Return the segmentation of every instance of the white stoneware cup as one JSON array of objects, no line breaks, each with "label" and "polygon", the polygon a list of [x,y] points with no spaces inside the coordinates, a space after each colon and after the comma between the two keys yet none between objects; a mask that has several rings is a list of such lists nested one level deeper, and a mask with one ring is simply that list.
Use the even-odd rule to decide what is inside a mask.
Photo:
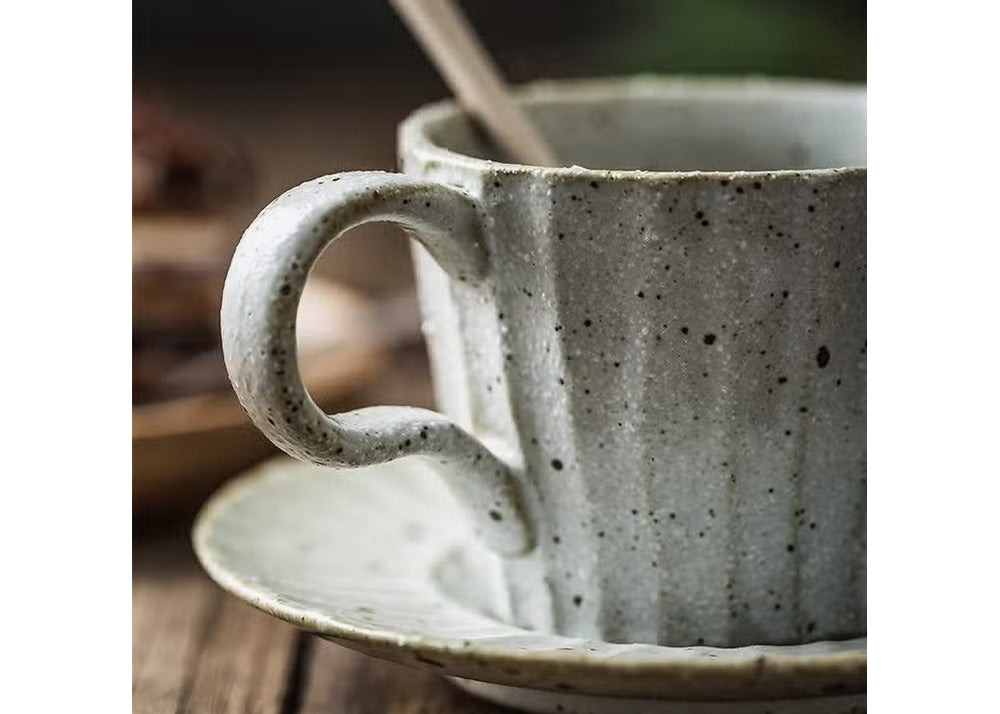
[{"label": "white stoneware cup", "polygon": [[[803,82],[635,79],[537,84],[520,95],[529,113],[570,168],[540,168],[493,161],[494,150],[466,114],[449,102],[421,109],[401,124],[401,173],[361,172],[325,176],[292,189],[267,206],[246,232],[233,258],[221,315],[226,362],[238,396],[259,428],[287,453],[319,464],[354,467],[414,456],[431,461],[465,507],[487,545],[503,557],[515,621],[527,627],[616,642],[730,646],[858,637],[866,632],[866,94],[863,86]],[[327,245],[358,224],[381,220],[396,222],[411,234],[440,412],[404,407],[374,407],[328,417],[317,408],[301,382],[295,355],[295,311],[310,268]]]}]

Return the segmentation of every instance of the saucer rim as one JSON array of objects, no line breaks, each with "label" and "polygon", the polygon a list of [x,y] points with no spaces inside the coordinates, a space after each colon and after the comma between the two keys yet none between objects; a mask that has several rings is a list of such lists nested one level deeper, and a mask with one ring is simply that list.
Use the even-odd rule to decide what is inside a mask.
[{"label": "saucer rim", "polygon": [[[537,632],[508,625],[529,638],[539,637],[575,645],[572,649],[545,649],[523,650],[490,644],[491,638],[446,638],[395,633],[388,628],[353,626],[319,610],[287,604],[279,593],[243,579],[216,559],[210,537],[213,527],[229,504],[291,468],[313,466],[280,457],[259,464],[220,488],[200,509],[192,530],[192,543],[196,556],[208,575],[223,589],[265,613],[338,644],[375,656],[445,674],[511,686],[609,696],[645,696],[664,688],[678,691],[652,695],[664,700],[741,701],[772,699],[784,680],[819,678],[847,680],[850,684],[838,684],[835,690],[814,693],[811,697],[863,693],[866,689],[867,637],[831,643],[853,649],[824,653],[784,654],[804,645],[753,645],[734,647],[640,645],[644,648],[627,659],[604,659],[579,650],[590,642],[604,646],[610,643]],[[513,674],[514,668],[543,669],[546,679],[590,680],[617,677],[612,685],[597,683],[587,690],[550,683],[524,684],[525,669]],[[717,685],[746,687],[737,697],[715,692],[696,681],[710,675]],[[747,652],[746,658],[716,658],[720,652]],[[486,670],[475,676],[462,667],[471,662]],[[753,686],[766,671],[770,686]],[[812,698],[789,693],[788,697]],[[702,657],[691,658],[692,650]]]}]

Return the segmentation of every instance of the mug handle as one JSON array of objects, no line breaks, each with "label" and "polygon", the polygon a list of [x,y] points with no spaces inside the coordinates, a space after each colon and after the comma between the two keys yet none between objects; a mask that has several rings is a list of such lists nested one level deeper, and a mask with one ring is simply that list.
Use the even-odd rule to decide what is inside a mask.
[{"label": "mug handle", "polygon": [[313,401],[303,383],[298,366],[295,323],[299,300],[310,269],[325,248],[349,229],[370,221],[389,221],[400,225],[424,246],[453,279],[475,284],[485,277],[487,256],[477,204],[466,194],[445,185],[400,174],[380,172],[351,172],[322,177],[293,188],[269,204],[246,230],[236,250],[226,279],[221,310],[222,343],[227,371],[238,398],[256,426],[283,451],[302,460],[325,466],[358,467],[388,462],[408,455],[427,458],[471,516],[476,530],[489,548],[502,555],[518,555],[533,548],[533,536],[522,507],[521,485],[514,469],[470,433],[438,412],[409,407],[373,407],[327,416]]}]

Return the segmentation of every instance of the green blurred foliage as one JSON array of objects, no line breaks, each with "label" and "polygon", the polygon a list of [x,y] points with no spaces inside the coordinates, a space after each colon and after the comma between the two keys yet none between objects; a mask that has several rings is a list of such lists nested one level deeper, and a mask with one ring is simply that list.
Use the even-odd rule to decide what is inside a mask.
[{"label": "green blurred foliage", "polygon": [[827,0],[635,0],[617,5],[624,13],[606,40],[597,42],[590,59],[594,72],[620,74],[640,72],[742,74],[758,74],[864,80],[866,75],[865,2]]}]

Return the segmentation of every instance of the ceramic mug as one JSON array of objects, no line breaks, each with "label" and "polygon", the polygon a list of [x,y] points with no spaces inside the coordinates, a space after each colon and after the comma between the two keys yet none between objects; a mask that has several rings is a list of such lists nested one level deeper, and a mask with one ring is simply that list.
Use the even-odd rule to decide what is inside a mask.
[{"label": "ceramic mug", "polygon": [[[637,79],[537,84],[519,96],[568,169],[498,163],[486,138],[453,102],[417,110],[400,128],[401,173],[361,172],[325,176],[292,189],[265,208],[243,236],[227,279],[222,312],[224,355],[237,394],[257,426],[289,454],[320,464],[357,467],[412,456],[430,460],[463,504],[489,547],[502,555],[514,619],[523,626],[615,642],[729,646],[857,637],[866,632],[866,94],[863,87],[828,83]],[[405,407],[375,407],[327,417],[310,399],[297,370],[294,333],[297,303],[310,268],[326,246],[354,226],[377,219],[395,222],[410,232],[440,413]]]}]

